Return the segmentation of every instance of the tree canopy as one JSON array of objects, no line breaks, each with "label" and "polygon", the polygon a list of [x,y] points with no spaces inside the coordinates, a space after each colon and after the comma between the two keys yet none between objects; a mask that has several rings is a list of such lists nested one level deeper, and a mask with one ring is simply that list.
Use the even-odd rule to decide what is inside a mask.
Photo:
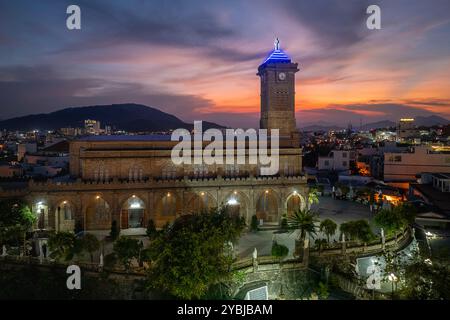
[{"label": "tree canopy", "polygon": [[320,222],[319,230],[325,234],[327,238],[327,242],[329,243],[330,239],[330,237],[334,235],[337,229],[337,225],[333,220],[329,219],[325,219]]},{"label": "tree canopy", "polygon": [[235,241],[241,233],[245,225],[243,218],[229,214],[225,210],[217,209],[207,213],[184,215],[179,218],[171,225],[166,226],[154,239],[148,247],[151,266],[148,271],[148,286],[165,291],[178,298],[187,299],[200,298],[205,294],[210,286],[229,279],[232,258],[226,254],[226,244]]},{"label": "tree canopy", "polygon": [[374,219],[374,223],[380,227],[384,229],[387,234],[391,234],[401,230],[414,221],[415,214],[416,212],[415,208],[410,205],[406,204],[400,204],[402,205],[395,206],[390,209],[383,209],[375,215]]},{"label": "tree canopy", "polygon": [[317,228],[316,224],[319,220],[317,218],[317,214],[309,209],[302,210],[298,208],[288,219],[288,225],[291,230],[299,230],[300,232],[299,236],[299,240],[304,240],[307,234],[314,238],[317,232]]},{"label": "tree canopy", "polygon": [[12,240],[16,240],[23,236],[26,231],[28,231],[36,220],[35,216],[24,202],[19,200],[9,199],[11,200],[4,200],[0,201],[0,244],[3,244],[7,242]]},{"label": "tree canopy", "polygon": [[354,221],[350,221],[340,224],[340,230],[343,235],[344,233],[346,237],[351,239],[360,241],[366,243],[374,239],[375,236],[370,227],[369,223],[365,220],[358,220]]}]

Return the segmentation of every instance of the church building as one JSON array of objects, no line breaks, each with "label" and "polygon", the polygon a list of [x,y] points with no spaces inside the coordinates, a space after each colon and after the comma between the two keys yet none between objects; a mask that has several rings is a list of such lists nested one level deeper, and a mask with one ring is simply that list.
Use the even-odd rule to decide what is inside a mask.
[{"label": "church building", "polygon": [[63,182],[48,181],[43,183],[31,181],[22,196],[38,216],[36,228],[63,231],[73,231],[76,225],[84,230],[108,232],[114,220],[123,233],[130,232],[134,234],[144,232],[147,223],[151,218],[158,228],[182,215],[222,206],[245,218],[248,224],[254,214],[263,225],[278,225],[284,215],[290,215],[297,207],[304,207],[308,191],[305,176],[302,171],[302,155],[295,117],[295,76],[299,68],[281,48],[277,39],[273,50],[258,68],[261,95],[260,128],[270,130],[279,129],[280,136],[279,149],[279,173],[272,176],[262,176],[257,165],[245,164],[201,165],[174,165],[171,159],[171,150],[177,142],[164,135],[85,136],[70,143],[70,180]]}]

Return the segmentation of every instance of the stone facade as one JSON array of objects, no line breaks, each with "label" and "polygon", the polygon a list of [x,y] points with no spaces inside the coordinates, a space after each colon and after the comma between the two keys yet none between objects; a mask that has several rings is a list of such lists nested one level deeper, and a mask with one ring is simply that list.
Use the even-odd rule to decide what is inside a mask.
[{"label": "stone facade", "polygon": [[306,176],[293,176],[291,177],[270,177],[224,178],[220,177],[196,179],[171,179],[159,180],[149,179],[145,181],[120,181],[116,178],[106,182],[85,181],[81,179],[70,183],[30,183],[29,192],[24,198],[40,217],[37,227],[46,229],[67,230],[73,230],[76,222],[80,223],[85,230],[106,230],[110,228],[112,220],[116,220],[121,229],[128,229],[130,220],[129,215],[133,205],[133,201],[140,202],[139,206],[142,222],[138,227],[145,227],[148,220],[152,219],[159,228],[181,215],[193,212],[198,212],[220,206],[225,206],[244,217],[248,223],[254,214],[266,224],[278,224],[285,213],[290,214],[299,206],[304,206],[307,195]]}]

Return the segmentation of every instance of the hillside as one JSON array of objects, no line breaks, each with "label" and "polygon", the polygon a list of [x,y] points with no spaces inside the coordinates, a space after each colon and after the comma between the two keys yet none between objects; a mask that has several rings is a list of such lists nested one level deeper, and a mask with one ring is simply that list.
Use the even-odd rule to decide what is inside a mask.
[{"label": "hillside", "polygon": [[[53,130],[65,127],[84,127],[84,119],[93,119],[101,122],[101,126],[108,125],[118,130],[124,130],[130,132],[157,131],[164,131],[172,129],[183,128],[192,129],[192,124],[187,123],[172,115],[148,106],[136,104],[115,104],[111,105],[103,105],[66,108],[58,111],[44,114],[37,114],[13,118],[0,121],[0,129],[13,130],[31,130],[35,129],[46,130]],[[222,126],[208,122],[203,122],[204,130],[211,127],[222,128]]]}]

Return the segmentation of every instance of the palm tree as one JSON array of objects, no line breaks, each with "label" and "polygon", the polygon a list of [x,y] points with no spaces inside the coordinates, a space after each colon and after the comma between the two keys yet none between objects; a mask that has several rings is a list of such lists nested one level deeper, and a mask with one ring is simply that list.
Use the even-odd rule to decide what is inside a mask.
[{"label": "palm tree", "polygon": [[325,234],[327,238],[327,242],[330,243],[330,236],[334,235],[337,229],[337,225],[333,220],[329,219],[324,219],[326,220],[321,221],[320,225],[319,230]]},{"label": "palm tree", "polygon": [[326,239],[320,238],[322,239],[317,239],[315,242],[316,248],[317,248],[319,252],[319,256],[321,253],[323,248],[327,245],[328,241]]},{"label": "palm tree", "polygon": [[[316,222],[318,222],[317,215],[316,213],[308,209],[297,209],[293,214],[293,215],[288,218],[288,225],[291,230],[298,230],[300,231],[298,239],[301,244],[302,242],[302,250],[301,254],[305,256],[306,255],[304,249],[308,248],[307,242],[305,241],[309,240],[309,237],[314,238],[317,232]],[[308,234],[308,238],[306,237]]]}]

